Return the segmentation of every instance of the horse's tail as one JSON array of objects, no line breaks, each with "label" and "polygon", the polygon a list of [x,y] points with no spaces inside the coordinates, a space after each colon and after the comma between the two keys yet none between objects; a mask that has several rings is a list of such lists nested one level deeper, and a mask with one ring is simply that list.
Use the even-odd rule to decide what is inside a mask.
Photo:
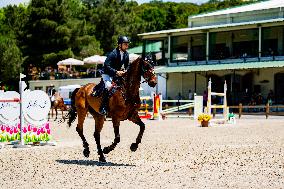
[{"label": "horse's tail", "polygon": [[75,98],[76,94],[80,88],[76,88],[72,93],[71,98],[71,108],[69,110],[68,115],[67,115],[69,119],[68,122],[68,126],[71,127],[71,125],[75,120],[77,116],[77,112],[75,104]]}]

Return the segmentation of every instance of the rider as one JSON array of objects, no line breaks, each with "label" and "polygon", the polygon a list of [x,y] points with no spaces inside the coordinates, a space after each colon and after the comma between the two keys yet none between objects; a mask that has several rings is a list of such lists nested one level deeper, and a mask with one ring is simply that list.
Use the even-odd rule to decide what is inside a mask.
[{"label": "rider", "polygon": [[[112,80],[114,76],[122,76],[126,71],[122,70],[123,67],[126,70],[129,64],[129,55],[127,51],[130,41],[128,37],[124,36],[119,36],[118,38],[117,45],[118,45],[107,57],[104,63],[104,65],[102,69],[102,77],[104,81],[106,89],[104,93],[103,94],[103,98],[101,106],[98,112],[104,115],[106,114],[107,105],[108,105],[109,92],[112,87]],[[95,93],[93,93],[93,96],[95,96]]]},{"label": "rider", "polygon": [[55,101],[61,98],[62,98],[58,92],[57,93],[56,89],[53,88],[51,92],[51,105],[53,106]]}]

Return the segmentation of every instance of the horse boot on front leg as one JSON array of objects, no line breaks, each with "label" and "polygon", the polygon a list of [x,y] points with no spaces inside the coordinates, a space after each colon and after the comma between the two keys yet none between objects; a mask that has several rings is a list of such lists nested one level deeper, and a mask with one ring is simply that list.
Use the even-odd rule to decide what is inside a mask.
[{"label": "horse boot on front leg", "polygon": [[106,115],[107,113],[107,108],[109,100],[109,94],[108,89],[105,89],[104,94],[103,92],[102,102],[100,107],[99,112],[101,115]]}]

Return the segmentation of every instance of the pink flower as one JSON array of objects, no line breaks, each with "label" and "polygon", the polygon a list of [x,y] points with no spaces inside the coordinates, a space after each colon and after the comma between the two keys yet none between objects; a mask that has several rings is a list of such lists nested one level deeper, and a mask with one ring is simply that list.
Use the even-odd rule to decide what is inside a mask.
[{"label": "pink flower", "polygon": [[28,127],[27,127],[29,132],[32,131],[32,127],[29,123]]},{"label": "pink flower", "polygon": [[50,129],[48,129],[46,130],[48,135],[50,135],[50,131],[51,133]]},{"label": "pink flower", "polygon": [[13,129],[10,129],[9,133],[12,135],[13,133]]},{"label": "pink flower", "polygon": [[50,129],[50,125],[48,121],[45,125],[45,129]]},{"label": "pink flower", "polygon": [[44,128],[42,127],[37,130],[41,133],[44,133]]},{"label": "pink flower", "polygon": [[37,131],[37,135],[40,135],[41,134],[41,130],[39,128]]},{"label": "pink flower", "polygon": [[9,132],[10,131],[10,127],[6,127],[6,132]]},{"label": "pink flower", "polygon": [[23,129],[24,134],[25,133],[27,133],[27,128],[25,126]]},{"label": "pink flower", "polygon": [[19,130],[21,127],[20,123],[19,122],[17,126]]},{"label": "pink flower", "polygon": [[35,126],[33,129],[33,132],[37,132],[37,128]]},{"label": "pink flower", "polygon": [[13,128],[14,132],[14,133],[18,133],[18,128],[16,127]]},{"label": "pink flower", "polygon": [[5,126],[3,125],[1,125],[1,129],[3,133],[5,130]]}]

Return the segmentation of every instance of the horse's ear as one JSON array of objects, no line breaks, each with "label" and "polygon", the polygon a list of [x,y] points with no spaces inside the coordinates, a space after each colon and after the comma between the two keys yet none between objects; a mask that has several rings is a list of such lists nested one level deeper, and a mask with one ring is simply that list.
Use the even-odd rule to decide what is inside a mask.
[{"label": "horse's ear", "polygon": [[156,56],[156,54],[154,53],[152,53],[152,65],[155,66],[157,65]]},{"label": "horse's ear", "polygon": [[152,66],[155,66],[156,64],[156,57],[155,53],[151,53],[147,54],[147,56],[145,58],[145,60],[149,62]]}]

